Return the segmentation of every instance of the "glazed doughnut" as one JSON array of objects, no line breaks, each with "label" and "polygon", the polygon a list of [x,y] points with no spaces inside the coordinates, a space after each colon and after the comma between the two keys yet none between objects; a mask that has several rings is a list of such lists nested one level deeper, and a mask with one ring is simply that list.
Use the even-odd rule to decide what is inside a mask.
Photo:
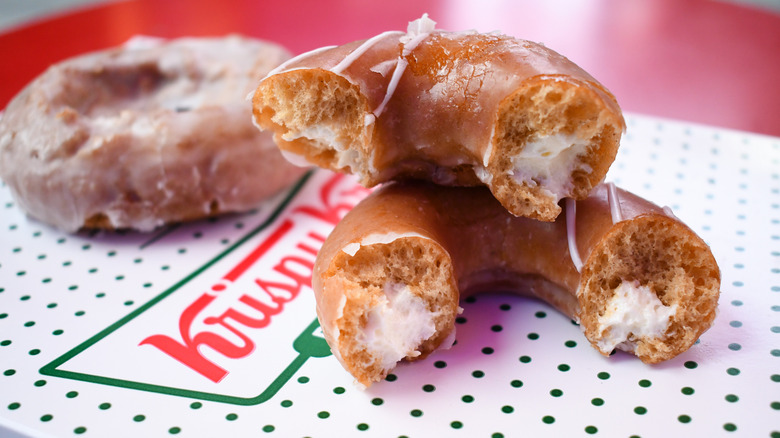
[{"label": "glazed doughnut", "polygon": [[[398,361],[421,359],[439,347],[452,345],[460,295],[491,291],[513,291],[543,300],[579,323],[588,341],[605,356],[616,348],[630,352],[649,364],[669,359],[688,349],[714,321],[719,294],[720,270],[708,246],[687,226],[661,208],[630,193],[599,184],[587,199],[571,202],[555,223],[511,216],[485,188],[450,188],[419,182],[397,182],[381,187],[356,206],[335,228],[322,247],[315,264],[313,282],[320,324],[335,356],[357,381],[367,386],[385,377]],[[575,260],[583,260],[579,270]]]},{"label": "glazed doughnut", "polygon": [[259,128],[273,130],[276,142],[290,160],[358,175],[363,185],[371,186],[393,179],[422,178],[444,185],[487,185],[498,200],[513,214],[552,222],[560,212],[558,201],[565,197],[584,198],[605,175],[614,158],[625,126],[620,108],[611,93],[577,65],[542,45],[495,33],[434,31],[435,23],[425,16],[409,24],[408,32],[386,32],[369,39],[335,47],[324,47],[291,59],[260,82],[253,98],[253,117]]},{"label": "glazed doughnut", "polygon": [[290,57],[285,49],[271,43],[232,36],[221,38],[185,38],[169,41],[148,37],[134,38],[121,47],[73,58],[52,66],[10,101],[0,121],[0,177],[9,186],[18,206],[35,218],[72,233],[80,228],[132,228],[145,231],[169,222],[195,219],[223,212],[248,210],[297,179],[304,171],[284,160],[269,134],[259,133],[247,117],[251,107],[244,98],[264,75]]}]

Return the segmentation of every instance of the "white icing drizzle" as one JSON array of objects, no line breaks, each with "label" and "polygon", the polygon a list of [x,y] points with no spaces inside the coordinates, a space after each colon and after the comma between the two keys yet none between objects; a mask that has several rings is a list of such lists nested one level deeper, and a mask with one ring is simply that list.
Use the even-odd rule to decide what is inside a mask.
[{"label": "white icing drizzle", "polygon": [[390,99],[393,95],[402,76],[408,64],[405,58],[435,29],[435,22],[428,18],[427,12],[421,18],[409,23],[406,34],[399,40],[404,46],[403,50],[397,61],[396,66],[388,86],[384,99],[380,104],[373,112],[376,118],[381,115]]},{"label": "white icing drizzle", "polygon": [[421,33],[415,36],[412,40],[405,44],[402,52],[402,56],[408,56],[431,32],[424,32],[426,33]]},{"label": "white icing drizzle", "polygon": [[565,202],[566,214],[567,240],[571,259],[578,272],[580,273],[583,265],[576,242],[576,201],[571,198],[566,198]]},{"label": "white icing drizzle", "polygon": [[435,29],[436,22],[430,19],[427,13],[423,13],[422,17],[409,23],[407,27],[407,35],[403,36],[401,42],[405,45],[404,56],[408,55],[417,45]]},{"label": "white icing drizzle", "polygon": [[365,41],[357,48],[350,53],[340,62],[329,70],[334,73],[340,74],[381,39],[387,36],[395,34],[404,34],[400,31],[387,31],[373,37]]},{"label": "white icing drizzle", "polygon": [[278,66],[272,70],[266,75],[264,79],[265,79],[280,72],[286,68],[293,63],[310,56],[312,56],[318,53],[335,48],[335,44],[330,46],[327,46],[318,48],[298,55],[286,61]]},{"label": "white icing drizzle", "polygon": [[[583,265],[577,245],[576,240],[576,201],[568,197],[565,204],[566,210],[567,242],[572,261],[578,272],[580,272]],[[605,183],[607,190],[607,197],[613,224],[623,221],[623,216],[617,189],[613,182]],[[672,210],[667,211],[668,207],[664,207],[664,211],[668,216]]]},{"label": "white icing drizzle", "polygon": [[663,206],[662,209],[666,216],[676,220],[680,220],[679,219],[673,212],[672,209],[668,206]]},{"label": "white icing drizzle", "polygon": [[615,184],[611,182],[605,184],[608,190],[607,195],[608,201],[610,208],[613,224],[623,221],[623,217]]},{"label": "white icing drizzle", "polygon": [[[393,95],[402,76],[408,64],[405,58],[435,29],[435,22],[429,18],[426,12],[422,17],[409,23],[406,34],[400,31],[386,31],[365,41],[335,66],[329,70],[336,74],[340,74],[381,39],[389,35],[402,34],[399,40],[403,45],[402,53],[395,62],[395,68],[382,102],[372,113],[375,118],[381,115],[390,99]],[[331,49],[337,46],[326,46],[299,55],[283,63],[268,73],[264,79],[280,72],[296,61],[323,51]],[[367,116],[365,121],[366,127],[375,121]],[[246,98],[251,100],[253,92]]]},{"label": "white icing drizzle", "polygon": [[399,58],[394,71],[390,81],[385,95],[383,100],[377,108],[373,112],[374,116],[378,118],[381,115],[390,99],[393,95],[402,75],[404,72],[408,63],[405,58]]},{"label": "white icing drizzle", "polygon": [[383,77],[386,77],[389,71],[394,68],[397,61],[395,58],[391,60],[386,60],[379,63],[375,65],[368,70],[379,74]]}]

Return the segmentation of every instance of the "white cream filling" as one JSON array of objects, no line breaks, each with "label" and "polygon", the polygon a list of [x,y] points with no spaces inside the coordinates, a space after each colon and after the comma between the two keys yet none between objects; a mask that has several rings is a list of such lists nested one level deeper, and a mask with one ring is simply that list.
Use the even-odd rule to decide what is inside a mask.
[{"label": "white cream filling", "polygon": [[585,152],[590,142],[575,135],[555,134],[527,142],[520,153],[512,158],[513,170],[512,174],[515,180],[532,187],[537,186],[537,181],[548,195],[558,201],[571,193],[572,187],[570,176],[575,169],[579,168],[589,172],[593,170],[585,164],[578,164],[577,157]]},{"label": "white cream filling", "polygon": [[342,141],[340,141],[337,130],[326,124],[317,124],[295,131],[296,132],[289,131],[283,134],[282,138],[287,141],[292,141],[299,138],[306,138],[312,140],[319,141],[325,144],[332,145],[336,150],[341,151],[345,150],[348,146]]},{"label": "white cream filling", "polygon": [[676,312],[677,304],[668,307],[663,304],[649,287],[639,285],[637,281],[631,282],[623,281],[615,291],[614,295],[609,301],[603,315],[598,318],[598,333],[601,338],[597,344],[599,349],[604,353],[609,353],[616,348],[633,353],[637,340],[644,338],[659,338],[663,337],[669,325],[670,319]]},{"label": "white cream filling", "polygon": [[429,311],[424,300],[413,294],[407,285],[389,282],[385,284],[384,291],[385,295],[379,304],[370,309],[367,314],[367,323],[361,335],[361,341],[366,347],[367,351],[378,359],[383,370],[392,369],[399,361],[408,356],[415,357],[421,353],[416,348],[435,333],[434,312]]},{"label": "white cream filling", "polygon": [[[295,132],[289,131],[281,136],[285,141],[292,141],[301,138],[306,138],[313,141],[333,148],[337,153],[337,159],[336,168],[342,168],[349,167],[354,172],[359,171],[359,161],[360,155],[359,151],[349,148],[348,144],[338,135],[338,131],[334,130],[332,126],[325,124],[317,124]],[[300,161],[290,156],[284,156],[292,163],[300,166]]]},{"label": "white cream filling", "polygon": [[473,170],[477,178],[486,185],[490,185],[492,182],[493,175],[488,171],[486,167],[480,166],[474,166]]},{"label": "white cream filling", "polygon": [[338,160],[335,166],[339,169],[346,168],[351,168],[351,172],[356,173],[360,171],[359,161],[360,153],[356,150],[348,150],[338,153]]}]

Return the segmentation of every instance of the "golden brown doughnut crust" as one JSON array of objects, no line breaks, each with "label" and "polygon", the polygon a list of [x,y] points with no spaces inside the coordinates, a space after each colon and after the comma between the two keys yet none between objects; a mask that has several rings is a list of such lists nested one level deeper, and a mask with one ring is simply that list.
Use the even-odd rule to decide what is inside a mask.
[{"label": "golden brown doughnut crust", "polygon": [[[585,263],[579,273],[569,253],[566,213],[552,223],[510,216],[485,188],[445,188],[422,183],[397,183],[383,186],[363,201],[340,222],[323,246],[315,264],[313,281],[320,323],[335,355],[364,386],[383,378],[389,370],[374,345],[366,342],[367,317],[390,289],[394,294],[402,283],[424,302],[436,326],[435,333],[409,350],[405,358],[412,360],[428,355],[453,332],[459,294],[508,289],[542,299],[580,323],[587,339],[605,355],[615,347],[635,353],[643,362],[654,363],[669,359],[688,349],[714,321],[719,293],[720,271],[708,246],[682,222],[665,214],[662,209],[630,193],[617,189],[623,220],[613,224],[606,185],[599,185],[587,199],[576,202],[575,245]],[[622,329],[631,330],[630,322],[621,321],[611,327],[602,324],[612,305],[636,314],[652,313],[648,306],[637,308],[614,300],[622,284],[629,285],[629,294],[638,297],[646,290],[662,312],[670,313],[664,330],[656,334],[626,333],[626,339],[611,340]],[[407,325],[423,327],[427,323],[424,317],[407,318]]]},{"label": "golden brown doughnut crust", "polygon": [[419,178],[446,185],[487,185],[498,200],[513,214],[551,221],[561,212],[557,202],[564,197],[584,198],[605,175],[615,156],[625,123],[615,98],[587,72],[556,52],[538,44],[503,35],[419,29],[426,17],[410,24],[410,32],[387,32],[371,39],[310,52],[294,59],[260,83],[253,98],[253,115],[259,127],[272,130],[281,149],[291,157],[334,170],[358,174],[363,185],[372,186],[392,179]]},{"label": "golden brown doughnut crust", "polygon": [[0,177],[9,186],[18,206],[35,218],[71,232],[82,228],[132,228],[147,231],[168,222],[190,220],[224,212],[248,210],[297,179],[304,171],[284,160],[269,134],[257,132],[248,117],[250,105],[244,98],[267,72],[290,57],[286,50],[274,44],[235,36],[220,38],[185,38],[168,41],[150,38],[137,38],[120,47],[73,58],[54,65],[28,85],[10,102],[0,120]]}]

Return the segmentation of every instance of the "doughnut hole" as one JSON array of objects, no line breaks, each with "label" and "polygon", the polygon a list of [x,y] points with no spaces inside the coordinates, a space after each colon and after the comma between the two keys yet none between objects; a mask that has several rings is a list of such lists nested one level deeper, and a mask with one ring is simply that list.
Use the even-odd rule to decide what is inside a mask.
[{"label": "doughnut hole", "polygon": [[663,215],[643,215],[616,225],[591,252],[583,268],[578,294],[581,310],[579,315],[585,335],[595,347],[602,338],[599,328],[599,317],[603,316],[610,300],[622,282],[635,282],[650,289],[665,307],[677,306],[663,335],[659,337],[629,335],[628,341],[635,344],[635,353],[644,363],[656,363],[672,358],[676,352],[687,350],[712,323],[715,317],[720,284],[720,273],[717,264],[707,246],[700,238],[682,223]]},{"label": "doughnut hole", "polygon": [[72,77],[67,87],[53,99],[53,103],[75,109],[77,113],[89,118],[117,116],[119,112],[128,110],[143,111],[159,107],[162,102],[157,99],[158,95],[163,94],[166,87],[174,82],[176,78],[166,75],[160,68],[157,62],[150,61],[137,65],[114,65],[99,69],[94,69],[85,68],[71,71]]},{"label": "doughnut hole", "polygon": [[496,129],[492,139],[492,150],[486,171],[493,179],[486,182],[497,199],[513,214],[552,222],[561,211],[558,201],[566,196],[582,200],[604,177],[615,157],[622,132],[623,120],[611,114],[610,109],[591,85],[559,80],[555,78],[536,79],[504,99],[498,109]]},{"label": "doughnut hole", "polygon": [[352,84],[343,77],[323,69],[306,69],[277,74],[261,82],[254,96],[254,118],[263,129],[271,128],[274,132],[274,138],[281,149],[291,154],[302,157],[312,164],[334,170],[351,169],[353,173],[360,173],[369,166],[369,150],[363,145],[370,143],[363,140],[373,125],[367,125],[365,117],[370,113],[366,99],[357,85]]},{"label": "doughnut hole", "polygon": [[[365,386],[383,379],[401,359],[412,361],[422,359],[441,345],[454,329],[454,321],[458,311],[458,290],[453,277],[451,259],[442,247],[430,240],[406,236],[389,243],[363,246],[352,257],[341,251],[330,265],[329,272],[339,272],[336,282],[326,280],[325,283],[338,284],[346,300],[341,317],[336,320],[339,336],[331,348],[337,348],[345,367]],[[384,313],[377,314],[383,321],[384,332],[378,332],[376,338],[384,342],[394,337],[393,328],[403,332],[406,344],[393,351],[378,347],[372,340],[372,313],[384,308]],[[399,300],[393,301],[391,294],[409,293],[405,299],[408,305]]]}]

